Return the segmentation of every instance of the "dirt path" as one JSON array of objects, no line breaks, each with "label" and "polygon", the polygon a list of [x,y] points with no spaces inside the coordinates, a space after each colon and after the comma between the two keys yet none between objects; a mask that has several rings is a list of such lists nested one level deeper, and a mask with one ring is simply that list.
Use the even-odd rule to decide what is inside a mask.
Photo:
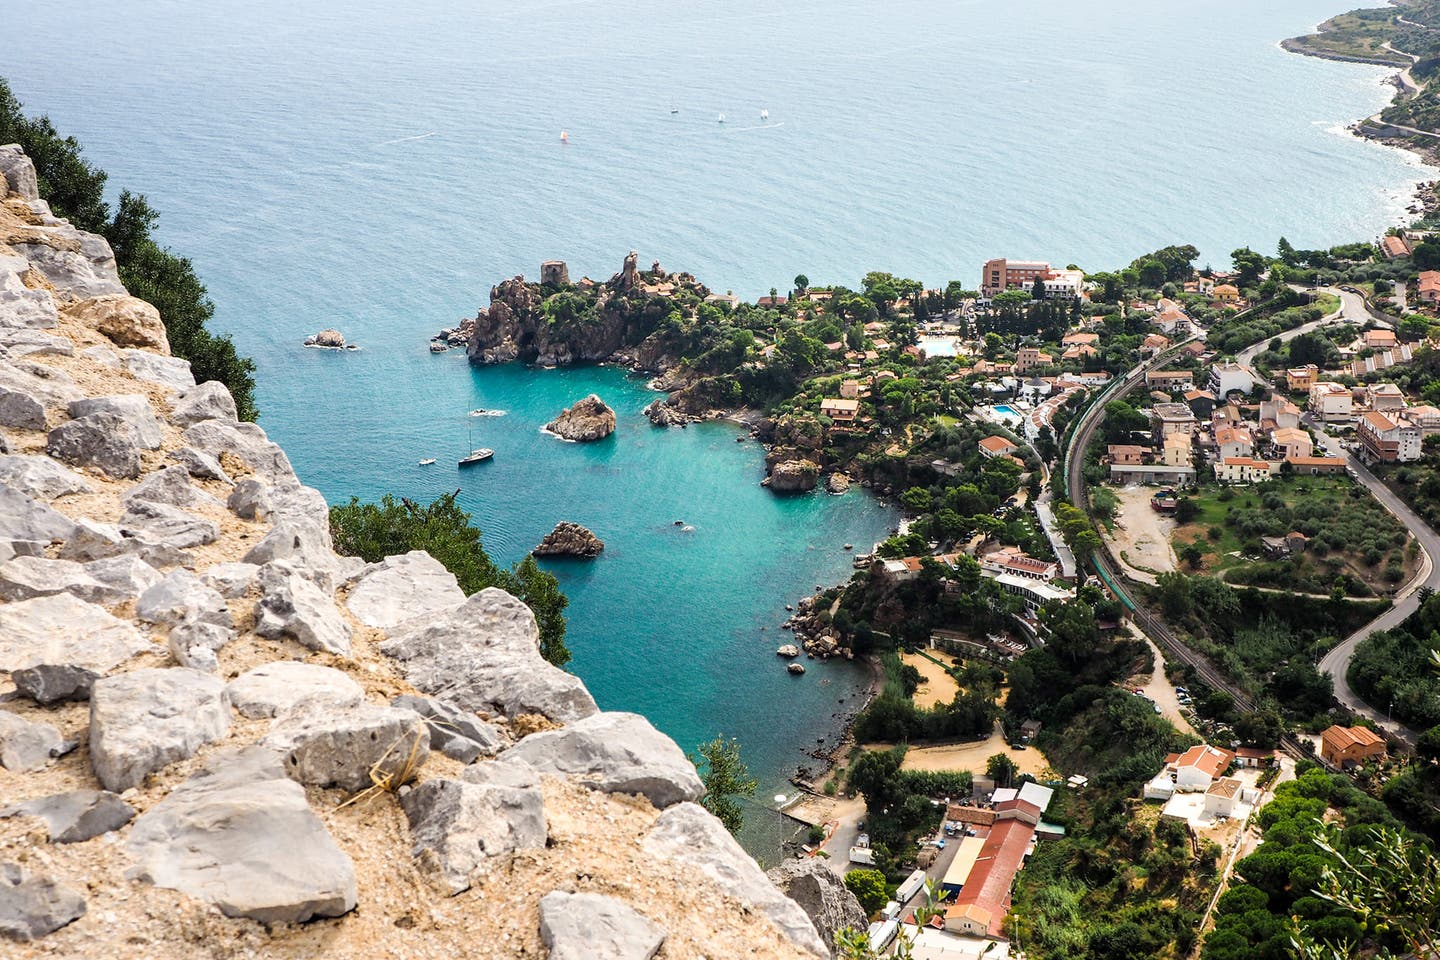
[{"label": "dirt path", "polygon": [[946,669],[929,658],[933,657],[951,666],[956,665],[957,659],[948,653],[933,650],[927,652],[929,656],[918,653],[901,653],[901,662],[914,667],[921,673],[922,682],[912,697],[914,704],[922,710],[938,704],[949,704],[959,691],[959,686]]},{"label": "dirt path", "polygon": [[1149,505],[1155,489],[1137,485],[1128,485],[1114,490],[1119,502],[1114,528],[1110,536],[1116,547],[1115,553],[1129,569],[1130,574],[1134,579],[1153,584],[1155,573],[1175,571],[1178,562],[1170,540],[1175,526],[1173,518],[1159,514]]},{"label": "dirt path", "polygon": [[1126,681],[1126,687],[1139,687],[1144,691],[1145,695],[1161,708],[1161,714],[1181,732],[1195,734],[1196,732],[1180,712],[1180,705],[1174,688],[1165,676],[1164,667],[1164,659],[1158,647],[1148,637],[1144,639],[1154,655],[1155,668],[1150,675],[1137,675]]}]

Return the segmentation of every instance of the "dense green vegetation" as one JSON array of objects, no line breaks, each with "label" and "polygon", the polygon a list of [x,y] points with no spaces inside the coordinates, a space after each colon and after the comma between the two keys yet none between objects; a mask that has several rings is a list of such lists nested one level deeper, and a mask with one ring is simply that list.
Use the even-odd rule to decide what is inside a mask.
[{"label": "dense green vegetation", "polygon": [[1392,630],[1372,634],[1358,645],[1347,676],[1352,685],[1369,702],[1389,710],[1395,718],[1417,729],[1427,729],[1440,723],[1440,671],[1437,667],[1434,651],[1440,650],[1440,597],[1429,596],[1416,613]]},{"label": "dense green vegetation", "polygon": [[741,754],[739,741],[718,735],[714,739],[699,746],[697,755],[688,757],[696,767],[706,788],[701,804],[718,818],[732,834],[738,833],[743,824],[744,817],[740,799],[753,796],[759,783],[751,776]]},{"label": "dense green vegetation", "polygon": [[[1363,487],[1344,477],[1286,476],[1239,489],[1208,484],[1181,500],[1176,515],[1186,523],[1173,536],[1177,551],[1192,569],[1203,567],[1208,573],[1222,572],[1227,582],[1324,595],[1340,590],[1347,596],[1361,597],[1393,591],[1413,568],[1418,549],[1399,522]],[[1282,537],[1295,530],[1309,538],[1305,550],[1281,560],[1265,561],[1261,537]]]},{"label": "dense green vegetation", "polygon": [[564,642],[566,626],[564,610],[568,603],[554,576],[541,570],[529,554],[509,571],[498,567],[484,550],[480,531],[471,524],[471,517],[456,504],[456,494],[446,494],[426,506],[387,495],[378,503],[362,503],[354,497],[347,505],[331,506],[330,523],[336,552],[373,562],[414,550],[424,550],[454,574],[466,596],[488,587],[498,587],[523,600],[534,611],[539,629],[542,655],[551,663],[562,667],[572,656]]},{"label": "dense green vegetation", "polygon": [[1330,775],[1313,764],[1301,762],[1296,780],[1277,785],[1274,799],[1256,815],[1265,841],[1256,851],[1236,864],[1235,874],[1245,882],[1235,884],[1220,898],[1215,915],[1215,929],[1205,940],[1201,960],[1278,960],[1293,957],[1291,916],[1299,918],[1311,937],[1344,945],[1346,957],[1377,944],[1396,946],[1396,940],[1384,930],[1362,930],[1354,911],[1316,895],[1326,870],[1338,867],[1339,859],[1314,843],[1322,828],[1321,817],[1338,815],[1343,827],[1334,837],[1337,851],[1345,856],[1369,841],[1373,825],[1395,826],[1395,822],[1383,804],[1358,789],[1343,775]]},{"label": "dense green vegetation", "polygon": [[132,295],[151,302],[162,316],[173,355],[189,360],[196,382],[219,381],[230,390],[242,419],[257,419],[253,361],[239,356],[229,335],[217,335],[207,328],[215,307],[189,261],[160,246],[152,234],[159,216],[142,195],[122,191],[113,210],[105,198],[107,175],[84,159],[81,146],[75,138],[61,136],[46,117],[28,118],[6,83],[0,79],[0,143],[19,143],[35,165],[40,191],[58,216],[69,218],[77,228],[102,235],[109,241],[116,257],[120,278]]},{"label": "dense green vegetation", "polygon": [[939,704],[927,710],[916,707],[911,699],[918,683],[918,672],[912,667],[903,666],[896,652],[888,651],[881,657],[887,679],[881,693],[856,720],[853,733],[859,742],[881,742],[896,743],[944,739],[962,739],[985,735],[992,728],[997,712],[994,701],[1002,674],[995,668],[977,661],[956,673],[961,690],[949,704]]}]

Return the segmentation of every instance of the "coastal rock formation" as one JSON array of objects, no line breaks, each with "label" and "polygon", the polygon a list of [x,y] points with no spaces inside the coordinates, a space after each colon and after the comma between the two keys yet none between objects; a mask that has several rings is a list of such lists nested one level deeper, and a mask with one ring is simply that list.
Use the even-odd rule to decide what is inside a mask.
[{"label": "coastal rock formation", "polygon": [[798,904],[810,918],[821,938],[826,944],[834,944],[836,932],[848,927],[857,930],[865,929],[867,917],[857,898],[843,883],[840,875],[824,861],[817,858],[789,859],[767,872],[766,877],[783,893]]},{"label": "coastal rock formation", "polygon": [[646,406],[642,412],[653,425],[661,427],[678,426],[684,426],[698,418],[684,412],[667,397],[655,400]]},{"label": "coastal rock formation", "polygon": [[825,478],[825,488],[828,493],[839,495],[848,491],[851,485],[851,481],[849,476],[843,473],[837,472],[828,473]]},{"label": "coastal rock formation", "polygon": [[346,347],[346,339],[340,331],[333,329],[324,329],[313,335],[306,338],[304,342],[306,346],[311,346],[334,349],[340,349]]},{"label": "coastal rock formation", "polygon": [[779,462],[772,467],[770,475],[763,483],[775,492],[800,492],[812,490],[815,486],[819,476],[820,466],[812,460],[799,459]]},{"label": "coastal rock formation", "polygon": [[[798,960],[819,940],[800,907],[782,896],[713,818],[672,845],[657,804],[685,807],[702,785],[678,746],[639,718],[600,714],[581,680],[543,660],[534,615],[521,601],[493,587],[466,598],[453,577],[423,552],[370,563],[334,553],[325,499],[297,477],[287,455],[257,424],[237,422],[234,401],[220,383],[201,383],[146,325],[150,313],[126,297],[108,243],[50,215],[29,162],[13,147],[0,151],[0,417],[10,416],[0,440],[0,583],[0,671],[15,688],[0,710],[1,813],[0,862],[0,941],[40,939],[36,956],[189,960],[198,956],[410,956],[415,950],[456,957],[563,956],[576,941],[562,919],[584,919],[596,957],[606,950],[653,952],[649,920],[678,956],[729,957],[740,944],[749,960]],[[596,311],[599,325],[640,323],[649,275]],[[563,328],[546,345],[580,344],[592,333]]]},{"label": "coastal rock formation", "polygon": [[548,534],[542,540],[532,552],[538,556],[567,556],[593,558],[599,555],[604,549],[604,542],[583,526],[569,521],[562,521]]},{"label": "coastal rock formation", "polygon": [[557,418],[546,425],[546,430],[564,439],[579,442],[589,442],[602,439],[614,433],[616,422],[616,415],[596,394],[592,394],[563,410]]}]

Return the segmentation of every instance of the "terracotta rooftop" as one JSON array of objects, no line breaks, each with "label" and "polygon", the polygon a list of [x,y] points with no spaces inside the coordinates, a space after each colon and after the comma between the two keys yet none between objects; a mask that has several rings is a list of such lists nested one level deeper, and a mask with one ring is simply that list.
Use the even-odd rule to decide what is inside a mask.
[{"label": "terracotta rooftop", "polygon": [[1178,757],[1175,762],[1177,767],[1192,767],[1208,774],[1212,779],[1219,776],[1230,764],[1234,758],[1234,754],[1229,751],[1204,744],[1200,744],[1190,748]]}]

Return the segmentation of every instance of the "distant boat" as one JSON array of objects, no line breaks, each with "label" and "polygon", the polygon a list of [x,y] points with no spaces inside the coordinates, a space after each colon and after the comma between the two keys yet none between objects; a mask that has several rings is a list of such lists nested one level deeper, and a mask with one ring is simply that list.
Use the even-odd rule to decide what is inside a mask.
[{"label": "distant boat", "polygon": [[760,113],[760,118],[763,120],[769,120],[769,113],[768,109],[762,109]]},{"label": "distant boat", "polygon": [[560,136],[560,141],[563,143],[568,143],[568,132],[562,129]]},{"label": "distant boat", "polygon": [[458,467],[464,467],[474,465],[491,459],[494,455],[494,451],[488,448],[479,448],[471,451],[469,455],[463,458],[458,461]]},{"label": "distant boat", "polygon": [[679,112],[678,106],[673,105],[670,109],[670,114],[678,114]]},{"label": "distant boat", "polygon": [[437,462],[435,458],[426,458],[418,461],[418,465],[425,466],[433,465]]},{"label": "distant boat", "polygon": [[723,112],[719,114],[717,122],[723,124],[726,119]]}]

